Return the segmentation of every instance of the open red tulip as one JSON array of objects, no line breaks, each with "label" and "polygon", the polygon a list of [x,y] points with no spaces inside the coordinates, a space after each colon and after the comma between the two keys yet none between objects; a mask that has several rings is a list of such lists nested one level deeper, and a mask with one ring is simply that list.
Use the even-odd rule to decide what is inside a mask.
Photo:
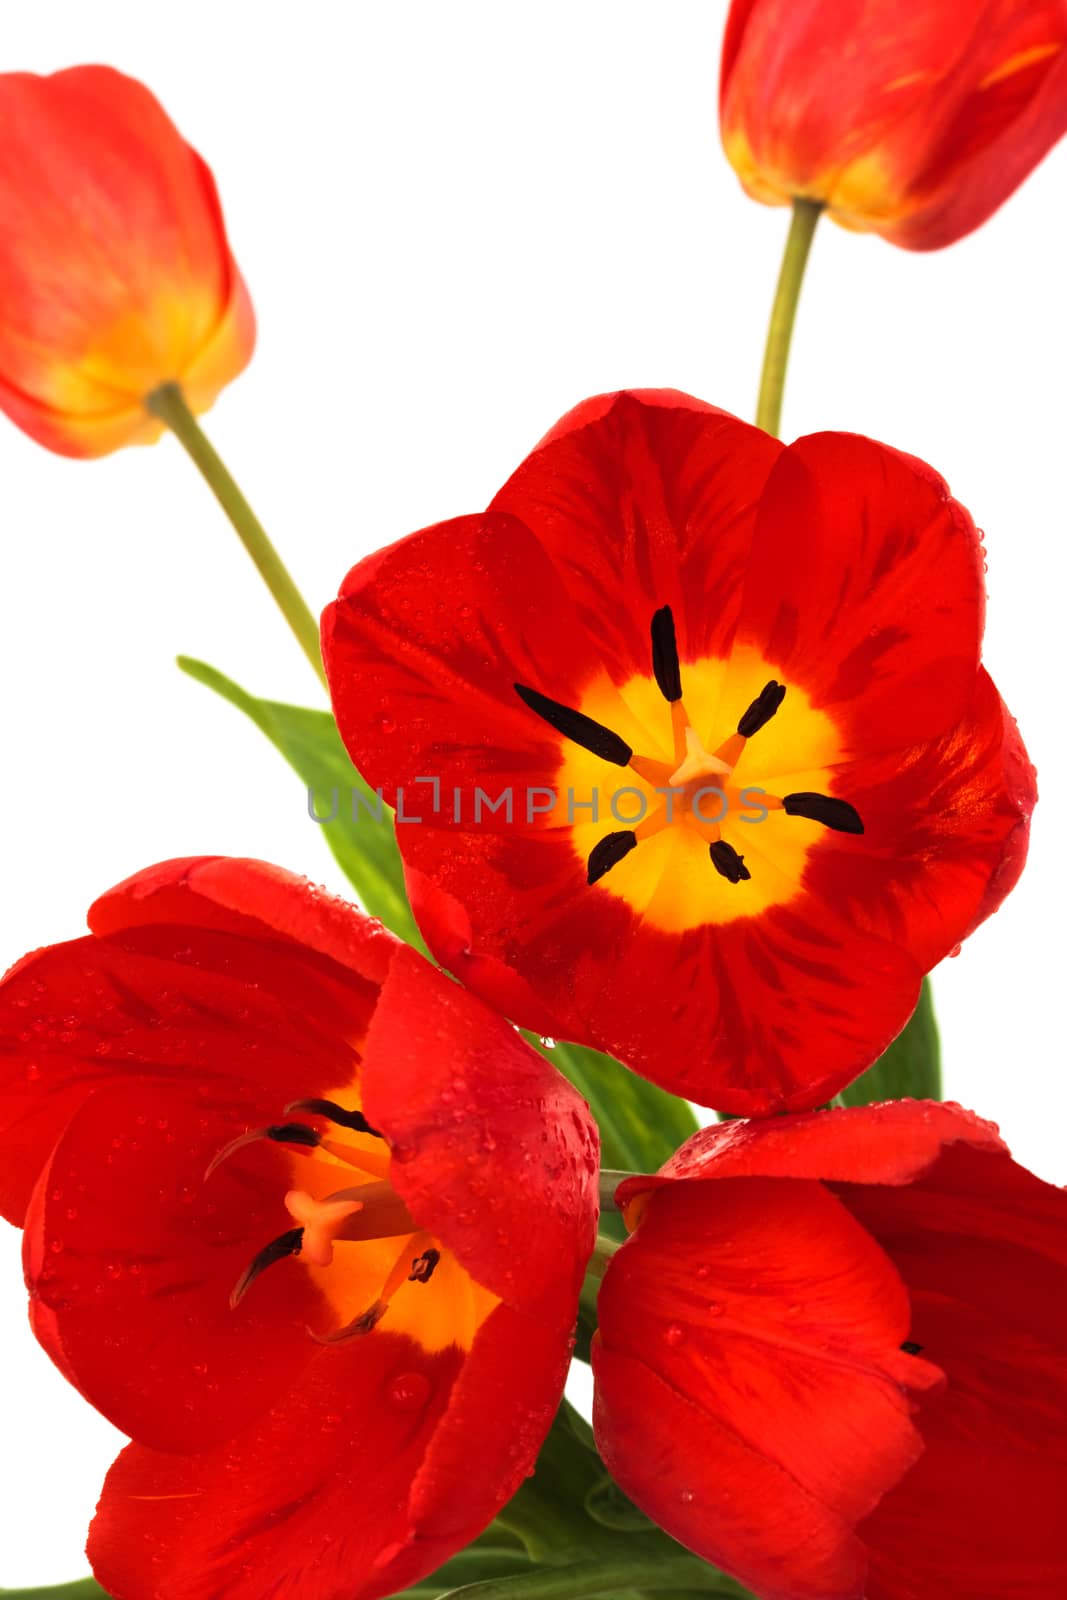
[{"label": "open red tulip", "polygon": [[987,220],[1067,130],[1067,8],[1057,0],[911,0],[733,0],[727,22],[721,70],[720,111],[725,150],[749,195],[775,205],[800,197],[821,202],[847,228],[875,232],[905,248],[928,250],[949,245]]},{"label": "open red tulip", "polygon": [[981,547],[971,519],[929,466],[851,434],[815,434],[788,447],[713,407],[670,391],[591,399],[561,421],[482,512],[426,529],[359,563],[323,619],[324,655],[340,731],[361,773],[398,806],[397,831],[415,915],[435,955],[470,986],[522,1025],[604,1049],[654,1081],[700,1103],[739,1113],[815,1106],[864,1069],[903,1027],[915,1004],[922,977],[1003,899],[1023,864],[1034,778],[1014,722],[979,663],[984,601]]},{"label": "open red tulip", "polygon": [[501,1019],[351,907],[261,862],[204,858],[152,867],[102,898],[91,911],[92,936],[29,955],[0,985],[0,1196],[6,1217],[25,1226],[25,1260],[35,1332],[67,1378],[134,1440],[109,1473],[88,1548],[97,1577],[114,1600],[268,1600],[284,1573],[287,1593],[302,1600],[375,1600],[417,1580],[478,1534],[528,1473],[561,1396],[583,1270],[595,1237],[597,1135],[579,1095]]},{"label": "open red tulip", "polygon": [[1067,1330],[1067,1192],[1042,1182],[1014,1163],[993,1126],[954,1105],[899,1102],[757,1122],[734,1122],[698,1132],[655,1177],[630,1178],[617,1193],[632,1234],[608,1266],[599,1301],[599,1334],[594,1342],[595,1424],[600,1453],[624,1490],[674,1537],[769,1600],[971,1600],[979,1596],[1056,1600],[1067,1591]]},{"label": "open red tulip", "polygon": [[202,412],[249,362],[256,337],[251,302],[229,246],[212,174],[144,85],[105,66],[81,66],[47,76],[24,73],[0,74],[0,408],[36,441],[66,456],[93,457],[159,437],[163,425],[144,408],[148,396],[163,384],[179,383],[192,410]]}]

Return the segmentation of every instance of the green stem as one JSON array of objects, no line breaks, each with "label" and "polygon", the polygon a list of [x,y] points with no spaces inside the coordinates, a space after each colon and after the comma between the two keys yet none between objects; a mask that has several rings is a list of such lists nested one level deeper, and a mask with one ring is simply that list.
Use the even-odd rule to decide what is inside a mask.
[{"label": "green stem", "polygon": [[794,200],[792,217],[782,262],[767,336],[756,416],[757,426],[774,435],[779,435],[784,386],[797,307],[814,233],[822,208],[822,203],[798,198]]},{"label": "green stem", "polygon": [[615,1192],[623,1181],[636,1175],[633,1171],[602,1168],[599,1177],[599,1199],[601,1211],[619,1212],[620,1208],[615,1199]]},{"label": "green stem", "polygon": [[604,1234],[598,1234],[595,1246],[587,1266],[587,1277],[591,1277],[599,1282],[603,1277],[612,1258],[621,1246],[618,1241]]},{"label": "green stem", "polygon": [[440,1600],[579,1600],[583,1597],[616,1596],[619,1592],[689,1590],[723,1597],[737,1593],[716,1570],[691,1557],[658,1554],[650,1557],[584,1562],[561,1568],[541,1567],[519,1574],[469,1585],[449,1591]]},{"label": "green stem", "polygon": [[265,582],[323,686],[326,682],[321,656],[318,624],[261,524],[225,465],[199,425],[178,383],[167,383],[155,390],[145,401],[146,409],[164,423],[177,437],[211,489]]}]

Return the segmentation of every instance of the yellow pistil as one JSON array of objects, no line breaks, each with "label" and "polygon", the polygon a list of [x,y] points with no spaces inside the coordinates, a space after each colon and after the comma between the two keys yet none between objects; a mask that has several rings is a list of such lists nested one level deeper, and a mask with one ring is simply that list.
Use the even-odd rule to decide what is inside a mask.
[{"label": "yellow pistil", "polygon": [[688,785],[701,782],[706,778],[730,776],[732,769],[731,765],[707,751],[697,732],[690,726],[686,726],[684,733],[686,755],[668,780],[671,787],[684,788]]},{"label": "yellow pistil", "polygon": [[302,1190],[289,1190],[284,1197],[285,1206],[293,1220],[304,1229],[300,1253],[316,1266],[325,1267],[332,1263],[334,1242],[346,1220],[363,1209],[363,1203],[358,1200],[324,1199],[318,1200]]}]

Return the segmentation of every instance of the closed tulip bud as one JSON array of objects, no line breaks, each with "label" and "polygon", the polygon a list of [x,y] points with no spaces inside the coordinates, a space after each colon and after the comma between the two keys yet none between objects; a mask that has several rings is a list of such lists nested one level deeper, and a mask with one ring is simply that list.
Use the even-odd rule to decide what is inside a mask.
[{"label": "closed tulip bud", "polygon": [[984,222],[1016,188],[1067,129],[1067,6],[1060,0],[927,0],[733,0],[727,22],[720,86],[721,127],[726,153],[750,196],[777,205],[801,198],[822,203],[839,223],[852,229],[875,232],[906,249],[927,250],[949,245]]},{"label": "closed tulip bud", "polygon": [[19,73],[0,75],[0,407],[30,436],[61,455],[99,457],[127,444],[152,442],[163,428],[144,403],[163,384],[179,384],[192,410],[203,411],[250,360],[256,334],[251,303],[228,243],[213,176],[145,86],[107,67],[82,66],[48,76]]}]

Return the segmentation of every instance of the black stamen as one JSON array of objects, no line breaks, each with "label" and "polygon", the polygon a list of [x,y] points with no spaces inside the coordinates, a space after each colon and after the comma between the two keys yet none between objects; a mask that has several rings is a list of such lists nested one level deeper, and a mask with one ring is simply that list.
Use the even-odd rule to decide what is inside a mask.
[{"label": "black stamen", "polygon": [[367,1134],[379,1138],[384,1136],[370,1125],[361,1112],[347,1109],[330,1100],[315,1098],[310,1098],[291,1103],[285,1107],[285,1112],[303,1111],[322,1116],[340,1126],[355,1132]]},{"label": "black stamen", "polygon": [[737,726],[737,733],[746,738],[750,737],[764,727],[774,716],[783,702],[786,692],[786,687],[772,679],[764,687],[742,716]]},{"label": "black stamen", "polygon": [[846,801],[814,792],[802,792],[784,796],[782,804],[787,815],[804,817],[817,822],[833,830],[859,835],[864,833],[863,822],[855,808]]},{"label": "black stamen", "polygon": [[428,1282],[432,1276],[441,1258],[440,1250],[429,1248],[412,1261],[412,1268],[407,1281],[424,1283]]},{"label": "black stamen", "polygon": [[632,748],[617,734],[583,713],[550,699],[532,688],[516,683],[513,688],[527,706],[564,737],[603,759],[623,767],[628,764],[633,753]]},{"label": "black stamen", "polygon": [[236,1307],[252,1283],[266,1268],[291,1255],[298,1254],[301,1249],[304,1229],[299,1227],[287,1231],[263,1248],[241,1276],[230,1295],[230,1308]]},{"label": "black stamen", "polygon": [[321,1142],[321,1137],[316,1130],[303,1123],[294,1122],[285,1124],[268,1126],[263,1131],[263,1136],[272,1141],[282,1143],[290,1143],[311,1147],[318,1147]]},{"label": "black stamen", "polygon": [[651,625],[652,659],[654,676],[661,693],[668,702],[678,702],[682,696],[680,669],[674,620],[671,606],[664,606],[653,614]]},{"label": "black stamen", "polygon": [[909,1340],[902,1342],[900,1347],[901,1351],[910,1355],[919,1355],[924,1347],[919,1343]]},{"label": "black stamen", "polygon": [[709,845],[709,856],[718,873],[730,882],[735,884],[741,881],[751,879],[751,873],[744,864],[744,859],[726,840],[719,840]]},{"label": "black stamen", "polygon": [[354,1320],[329,1334],[321,1335],[309,1329],[316,1342],[326,1345],[342,1343],[353,1337],[369,1334],[378,1325],[387,1308],[387,1302],[380,1300],[375,1302]]},{"label": "black stamen", "polygon": [[630,852],[637,844],[636,834],[631,830],[620,830],[606,835],[595,845],[588,858],[587,867],[587,884],[593,885]]}]

